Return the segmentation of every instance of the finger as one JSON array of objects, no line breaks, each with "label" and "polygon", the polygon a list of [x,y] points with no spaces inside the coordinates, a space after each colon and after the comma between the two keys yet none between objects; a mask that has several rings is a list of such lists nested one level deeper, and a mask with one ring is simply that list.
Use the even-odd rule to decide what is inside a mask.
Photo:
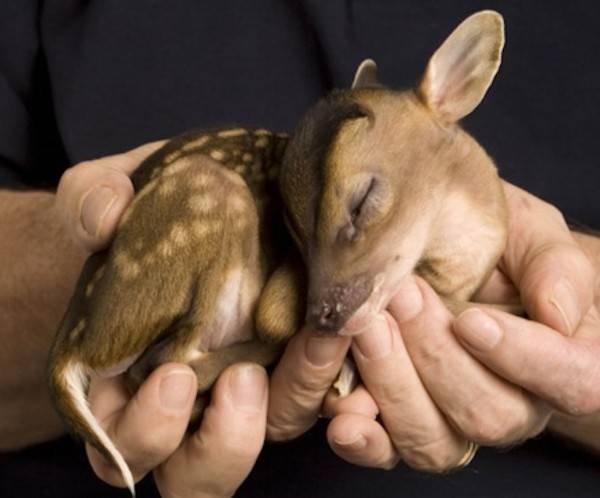
[{"label": "finger", "polygon": [[96,251],[106,246],[112,237],[120,218],[134,195],[133,187],[129,176],[147,156],[162,146],[165,141],[158,141],[141,146],[128,152],[81,163],[68,169],[63,175],[58,186],[56,198],[56,207],[73,239],[88,251]]},{"label": "finger", "polygon": [[155,479],[161,498],[219,498],[232,496],[251,470],[263,446],[266,428],[266,416],[268,397],[268,380],[264,369],[254,364],[239,364],[229,368],[222,373],[213,389],[211,403],[205,411],[200,429],[188,438],[172,457],[155,472]]},{"label": "finger", "polygon": [[[414,468],[433,471],[443,471],[453,467],[463,456],[467,442],[456,434],[427,392],[409,356],[396,323],[387,313],[373,321],[372,325],[362,333],[354,337],[352,348],[353,356],[365,385],[379,407],[381,419],[401,459]],[[402,296],[407,310],[415,311],[420,306],[419,297],[413,292],[410,276],[398,294]]]},{"label": "finger", "polygon": [[352,413],[337,415],[330,423],[327,430],[327,439],[333,451],[343,459],[356,465],[387,469],[391,469],[397,464],[399,457],[389,436],[381,425],[370,417]]},{"label": "finger", "polygon": [[271,377],[267,432],[269,439],[278,441],[293,438],[303,433],[315,423],[325,396],[338,375],[350,344],[350,338],[317,336],[313,331],[305,328],[290,340],[282,357]]},{"label": "finger", "polygon": [[486,445],[505,445],[531,436],[539,431],[541,423],[547,421],[549,410],[543,408],[519,388],[505,381],[482,365],[466,351],[456,339],[452,331],[453,317],[430,286],[423,279],[415,278],[415,291],[421,293],[422,305],[419,314],[406,313],[402,295],[395,297],[388,308],[399,325],[404,343],[416,370],[427,391],[435,403],[458,431],[471,441]]},{"label": "finger", "polygon": [[538,395],[560,410],[572,414],[589,414],[600,410],[600,369],[598,361],[600,354],[600,319],[594,306],[583,319],[575,337],[567,339],[545,325],[493,310],[470,309],[462,313],[454,322],[454,331],[467,349],[480,361],[503,377]]},{"label": "finger", "polygon": [[[163,365],[153,372],[144,383],[134,397],[130,399],[122,383],[116,378],[95,381],[90,391],[89,399],[92,410],[99,421],[121,452],[131,469],[136,481],[162,462],[178,447],[186,430],[196,393],[196,376],[188,366],[172,363]],[[88,454],[91,465],[99,477],[109,483],[118,486],[123,486],[121,474],[111,465],[93,448],[88,446]]]},{"label": "finger", "polygon": [[374,420],[380,412],[375,401],[371,395],[363,385],[359,385],[347,396],[340,396],[335,389],[330,389],[326,396],[321,413],[326,417],[331,418],[341,414],[355,414],[365,416]]},{"label": "finger", "polygon": [[500,264],[502,269],[519,289],[522,301],[530,317],[568,335],[575,331],[582,317],[586,314],[593,302],[595,278],[596,273],[590,261],[574,240],[562,215],[555,207],[512,185],[504,183],[509,210],[508,244]]}]

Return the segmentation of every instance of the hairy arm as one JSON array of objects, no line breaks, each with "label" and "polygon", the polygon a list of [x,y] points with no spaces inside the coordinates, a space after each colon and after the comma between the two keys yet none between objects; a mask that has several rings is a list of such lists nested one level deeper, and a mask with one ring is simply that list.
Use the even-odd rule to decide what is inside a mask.
[{"label": "hairy arm", "polygon": [[45,380],[45,371],[48,351],[55,332],[66,306],[85,257],[84,251],[75,245],[67,235],[55,211],[53,194],[45,192],[13,192],[0,190],[0,259],[2,266],[0,273],[0,363],[3,367],[0,383],[0,451],[14,450],[55,437],[65,430],[51,406]]}]

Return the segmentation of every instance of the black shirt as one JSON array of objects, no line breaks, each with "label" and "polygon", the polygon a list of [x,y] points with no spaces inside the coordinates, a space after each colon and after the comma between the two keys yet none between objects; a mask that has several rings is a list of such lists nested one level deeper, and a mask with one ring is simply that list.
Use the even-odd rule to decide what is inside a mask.
[{"label": "black shirt", "polygon": [[[3,1],[0,16],[0,185],[14,188],[53,187],[67,165],[121,151],[192,128],[225,124],[244,124],[291,131],[305,108],[331,88],[348,86],[358,63],[368,55],[378,61],[382,82],[399,89],[417,82],[430,55],[458,23],[475,10],[494,7],[505,16],[507,42],[500,71],[484,102],[464,124],[496,160],[502,176],[558,206],[569,220],[600,229],[600,162],[597,158],[600,99],[598,9],[593,2],[574,1],[520,2],[361,0],[221,0],[217,2],[89,0]],[[429,476],[400,467],[390,472],[356,468],[340,461],[326,446],[323,423],[295,443],[268,446],[238,496],[262,497],[442,496],[446,497],[567,496],[595,496],[600,486],[598,463],[581,452],[569,450],[551,438],[541,438],[509,453],[483,449],[466,471],[450,476]],[[109,488],[92,476],[81,447],[66,439],[6,457],[0,468],[0,496],[126,496],[125,492]],[[143,497],[155,495],[150,478],[138,494]]]}]

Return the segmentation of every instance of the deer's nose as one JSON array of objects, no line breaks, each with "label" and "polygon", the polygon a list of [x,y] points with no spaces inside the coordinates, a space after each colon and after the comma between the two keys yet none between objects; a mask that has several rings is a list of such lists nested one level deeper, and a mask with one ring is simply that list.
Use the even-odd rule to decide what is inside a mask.
[{"label": "deer's nose", "polygon": [[339,303],[324,301],[309,306],[307,312],[307,324],[318,331],[323,332],[336,332],[342,327],[346,320],[342,312],[344,307]]}]

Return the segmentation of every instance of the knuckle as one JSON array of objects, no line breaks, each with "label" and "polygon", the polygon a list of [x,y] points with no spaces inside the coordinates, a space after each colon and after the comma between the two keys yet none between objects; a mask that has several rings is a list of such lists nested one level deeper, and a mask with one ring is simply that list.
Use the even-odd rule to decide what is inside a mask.
[{"label": "knuckle", "polygon": [[542,200],[540,200],[542,208],[546,216],[550,218],[555,222],[561,225],[562,227],[567,228],[567,224],[563,214],[557,207],[552,204]]},{"label": "knuckle", "polygon": [[508,428],[505,424],[501,423],[494,417],[487,420],[480,420],[473,425],[468,435],[470,439],[480,444],[489,445],[494,445],[504,440],[509,432]]},{"label": "knuckle", "polygon": [[445,439],[430,442],[409,448],[403,449],[401,453],[402,460],[410,467],[416,470],[435,473],[442,473],[450,470],[456,465],[456,452],[451,442]]},{"label": "knuckle", "polygon": [[397,465],[400,460],[400,458],[396,456],[395,456],[388,458],[384,459],[379,463],[378,467],[382,469],[383,470],[389,471],[394,469]]},{"label": "knuckle", "polygon": [[571,415],[577,416],[590,415],[600,411],[600,382],[597,381],[600,377],[600,366],[595,359],[597,357],[594,351],[582,351],[582,358],[588,358],[589,361],[573,362],[571,375],[565,380],[557,391],[558,395],[556,405],[560,410]]},{"label": "knuckle", "polygon": [[317,417],[315,417],[310,421],[306,421],[306,424],[301,424],[281,419],[271,420],[270,418],[267,422],[267,439],[273,442],[281,442],[288,441],[302,434],[307,429],[315,423]]},{"label": "knuckle", "polygon": [[449,351],[451,347],[453,338],[449,335],[440,335],[433,337],[429,334],[423,334],[422,337],[414,341],[409,347],[410,352],[414,359],[415,364],[418,364],[418,370],[423,373],[424,372],[437,369],[447,361]]},{"label": "knuckle", "polygon": [[64,171],[59,181],[57,191],[59,195],[67,193],[73,188],[76,179],[79,175],[79,166],[75,165],[70,167]]},{"label": "knuckle", "polygon": [[154,462],[162,460],[164,458],[174,450],[176,446],[176,441],[165,440],[165,438],[157,435],[155,437],[150,430],[149,432],[145,434],[144,439],[140,441],[139,446],[136,452],[135,460],[141,462]]},{"label": "knuckle", "polygon": [[293,372],[285,381],[285,397],[301,408],[313,407],[316,403],[320,406],[325,396],[335,379],[336,371],[335,373],[320,371],[313,371],[304,369],[300,369]]},{"label": "knuckle", "polygon": [[522,427],[522,420],[510,410],[494,405],[487,409],[479,405],[480,406],[466,408],[466,415],[463,420],[459,425],[461,431],[468,439],[483,445],[495,445],[505,441],[510,435],[517,431],[517,427]]}]

